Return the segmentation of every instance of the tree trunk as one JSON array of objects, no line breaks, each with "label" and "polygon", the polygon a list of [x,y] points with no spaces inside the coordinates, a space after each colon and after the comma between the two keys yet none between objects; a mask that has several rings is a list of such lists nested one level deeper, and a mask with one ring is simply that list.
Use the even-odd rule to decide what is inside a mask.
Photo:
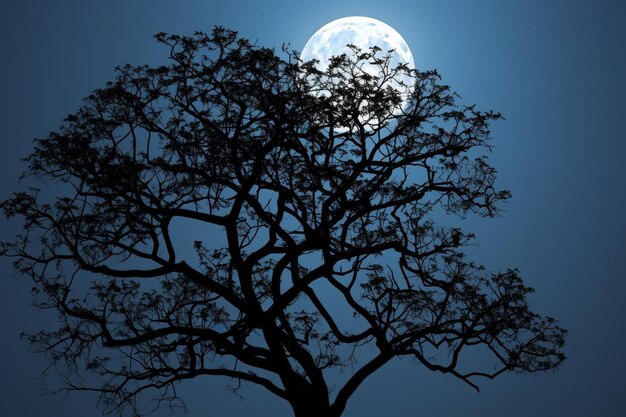
[{"label": "tree trunk", "polygon": [[292,407],[294,411],[294,417],[340,417],[339,415],[335,415],[332,411],[330,407],[326,406],[321,406],[309,403],[308,405],[304,405],[294,406],[292,403]]},{"label": "tree trunk", "polygon": [[341,416],[331,409],[328,396],[327,395],[323,398],[317,397],[309,392],[306,392],[296,398],[292,399],[290,402],[294,413],[294,417],[339,417]]}]

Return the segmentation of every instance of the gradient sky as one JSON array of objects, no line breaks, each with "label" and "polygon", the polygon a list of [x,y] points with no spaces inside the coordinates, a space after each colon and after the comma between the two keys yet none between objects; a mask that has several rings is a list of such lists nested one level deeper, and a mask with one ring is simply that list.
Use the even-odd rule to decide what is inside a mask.
[{"label": "gradient sky", "polygon": [[[621,1],[466,1],[321,1],[276,0],[272,1],[138,1],[65,1],[1,0],[0,9],[0,200],[17,188],[17,177],[23,168],[20,159],[29,153],[32,139],[57,128],[63,117],[79,108],[81,99],[113,77],[115,64],[162,64],[167,53],[151,37],[158,31],[186,34],[220,25],[239,31],[241,35],[278,50],[286,42],[299,51],[318,28],[334,19],[351,15],[364,15],[384,21],[402,34],[412,49],[418,69],[439,69],[444,81],[459,92],[465,103],[501,112],[507,119],[494,125],[492,162],[499,172],[499,186],[511,189],[513,196],[501,218],[490,220],[467,219],[463,227],[477,235],[478,246],[471,249],[473,259],[492,269],[519,267],[528,284],[537,290],[530,303],[536,311],[556,317],[570,332],[565,350],[569,358],[557,374],[532,376],[507,375],[492,381],[482,381],[480,394],[450,376],[434,374],[407,361],[395,362],[370,378],[349,402],[345,417],[404,416],[442,417],[455,416],[555,416],[580,417],[621,415],[626,392],[625,259],[626,150],[623,123],[626,118],[624,78],[626,71],[624,49],[626,8]],[[53,325],[55,316],[28,307],[30,282],[12,276],[10,262],[0,258],[0,414],[8,416],[46,417],[99,415],[93,395],[77,393],[63,402],[60,396],[45,396],[40,373],[46,365],[44,358],[28,352],[28,344],[18,334]],[[227,392],[222,379],[201,379],[181,385],[189,416],[291,416],[290,406],[259,388],[243,389],[243,401]],[[2,219],[0,239],[11,239],[19,225]]]}]

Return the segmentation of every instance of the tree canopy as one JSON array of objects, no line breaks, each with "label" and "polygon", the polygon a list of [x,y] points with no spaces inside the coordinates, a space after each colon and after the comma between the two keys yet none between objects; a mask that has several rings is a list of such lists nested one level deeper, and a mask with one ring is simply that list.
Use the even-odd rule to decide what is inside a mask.
[{"label": "tree canopy", "polygon": [[[25,175],[42,184],[16,193],[1,204],[7,216],[23,218],[24,231],[15,241],[2,243],[2,255],[14,257],[16,270],[32,278],[35,305],[58,311],[60,327],[30,335],[31,342],[67,373],[63,390],[97,390],[110,408],[135,407],[137,394],[150,389],[165,403],[177,400],[176,383],[210,374],[241,382],[255,383],[289,402],[296,416],[341,416],[350,397],[366,378],[396,357],[412,357],[425,369],[447,373],[475,387],[479,378],[492,378],[506,371],[529,373],[554,369],[563,361],[564,330],[552,319],[530,311],[527,298],[531,292],[515,268],[493,273],[467,259],[462,250],[475,236],[445,223],[447,215],[494,217],[510,192],[495,188],[496,171],[489,163],[490,123],[502,117],[497,113],[458,103],[459,99],[435,72],[390,66],[390,56],[376,48],[334,58],[326,71],[299,61],[296,53],[259,47],[218,26],[211,34],[197,33],[190,37],[160,34],[155,37],[170,50],[167,66],[119,66],[116,79],[86,98],[82,107],[55,132],[36,140]],[[464,360],[463,352],[476,349],[488,354],[490,361]],[[96,374],[101,385],[83,386],[76,373]],[[412,84],[386,82],[410,77]],[[377,74],[363,69],[374,64]]]}]

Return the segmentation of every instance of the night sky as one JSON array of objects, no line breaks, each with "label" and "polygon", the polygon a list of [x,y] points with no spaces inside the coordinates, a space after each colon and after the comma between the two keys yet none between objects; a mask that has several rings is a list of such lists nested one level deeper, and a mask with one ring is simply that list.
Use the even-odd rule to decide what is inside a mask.
[{"label": "night sky", "polygon": [[[114,67],[119,64],[165,64],[167,52],[151,38],[158,31],[188,35],[220,24],[279,52],[283,42],[300,51],[317,28],[337,18],[358,14],[378,19],[394,27],[409,43],[418,69],[438,69],[443,79],[463,97],[462,102],[501,112],[506,119],[494,124],[491,161],[499,172],[498,185],[513,191],[502,217],[495,219],[470,218],[462,223],[465,230],[476,234],[478,246],[469,249],[472,259],[494,270],[517,266],[528,284],[536,289],[530,303],[535,311],[558,318],[569,331],[565,352],[569,358],[555,375],[504,375],[493,381],[480,381],[481,394],[451,376],[435,374],[406,361],[395,361],[369,379],[349,402],[345,417],[394,416],[557,416],[578,417],[623,415],[626,371],[625,244],[626,162],[623,123],[626,118],[624,78],[626,71],[623,40],[626,36],[626,3],[618,1],[415,1],[208,1],[65,1],[1,0],[0,5],[0,200],[18,188],[17,179],[24,166],[19,160],[29,154],[32,139],[57,128],[64,117],[79,108],[82,98],[114,77]],[[78,393],[67,398],[42,395],[57,382],[53,375],[43,384],[40,374],[47,364],[43,357],[32,353],[19,335],[55,325],[55,315],[28,306],[30,281],[13,275],[9,260],[0,258],[0,415],[11,416],[44,417],[100,415],[95,395]],[[205,378],[182,384],[180,389],[189,409],[187,416],[291,416],[290,405],[259,388],[244,388],[242,400],[225,390],[225,380]],[[12,239],[20,223],[2,220],[0,240]]]}]

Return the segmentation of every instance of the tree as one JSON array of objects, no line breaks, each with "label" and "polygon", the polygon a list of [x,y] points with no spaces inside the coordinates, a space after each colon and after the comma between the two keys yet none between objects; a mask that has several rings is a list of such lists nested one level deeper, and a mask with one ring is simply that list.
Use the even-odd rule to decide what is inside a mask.
[{"label": "tree", "polygon": [[[510,193],[494,188],[496,170],[488,164],[489,124],[501,115],[457,104],[458,98],[433,71],[422,72],[390,65],[390,56],[376,48],[334,58],[325,72],[298,60],[295,52],[283,51],[285,59],[218,26],[210,35],[200,33],[187,37],[158,34],[155,38],[169,48],[170,65],[119,67],[116,80],[86,98],[83,106],[56,131],[36,141],[25,176],[57,185],[14,193],[2,206],[6,215],[23,217],[25,231],[13,241],[2,244],[2,255],[14,257],[16,270],[32,278],[35,305],[58,311],[61,327],[28,336],[31,342],[67,373],[63,390],[96,390],[110,408],[134,407],[137,394],[153,388],[160,403],[177,401],[176,382],[208,374],[234,379],[233,390],[243,381],[254,383],[289,402],[296,417],[341,416],[350,397],[364,380],[395,357],[412,357],[426,369],[450,374],[477,388],[476,380],[510,371],[528,373],[555,369],[563,360],[564,330],[552,319],[530,311],[527,298],[532,289],[524,285],[515,268],[492,274],[466,259],[462,250],[474,237],[444,223],[448,215],[494,217]],[[460,353],[474,348],[489,353],[493,363],[466,363]],[[97,374],[102,385],[80,385],[77,373]],[[331,391],[329,377],[343,382]],[[364,70],[364,64],[377,67],[377,74]],[[399,82],[409,76],[414,85]]]}]

